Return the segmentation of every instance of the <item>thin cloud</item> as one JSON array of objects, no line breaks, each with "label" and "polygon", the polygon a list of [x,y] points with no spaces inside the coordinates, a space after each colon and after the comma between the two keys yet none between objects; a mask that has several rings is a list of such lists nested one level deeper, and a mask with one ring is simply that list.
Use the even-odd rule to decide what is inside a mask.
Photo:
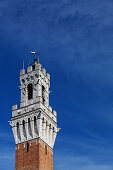
[{"label": "thin cloud", "polygon": [[73,157],[70,155],[68,156],[62,156],[64,157],[59,156],[56,161],[56,158],[55,161],[55,169],[58,170],[58,169],[62,170],[66,169],[65,170],[71,169],[69,170],[76,170],[74,169],[81,170],[113,170],[113,168],[111,166],[103,164],[99,165],[100,164],[95,164],[94,162],[90,160],[86,157]]}]

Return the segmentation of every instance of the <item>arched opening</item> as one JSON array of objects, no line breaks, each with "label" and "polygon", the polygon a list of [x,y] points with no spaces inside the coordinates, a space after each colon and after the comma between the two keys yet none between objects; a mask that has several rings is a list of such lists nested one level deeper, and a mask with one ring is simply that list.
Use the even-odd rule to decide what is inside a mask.
[{"label": "arched opening", "polygon": [[45,88],[42,84],[42,99],[43,105],[45,103],[45,99],[44,95],[45,91]]},{"label": "arched opening", "polygon": [[34,99],[33,98],[33,85],[30,83],[27,88],[28,92],[28,100]]},{"label": "arched opening", "polygon": [[51,142],[51,123],[49,126],[49,142]]},{"label": "arched opening", "polygon": [[34,116],[34,124],[36,124],[36,116]]},{"label": "arched opening", "polygon": [[32,132],[31,127],[30,118],[28,118],[28,131],[30,136],[32,137]]},{"label": "arched opening", "polygon": [[26,131],[25,126],[25,122],[24,119],[22,123],[23,125],[23,134],[26,139]]},{"label": "arched opening", "polygon": [[54,138],[55,132],[55,128],[53,126],[52,137],[52,142],[54,142]]},{"label": "arched opening", "polygon": [[44,118],[43,116],[42,121],[44,124]]},{"label": "arched opening", "polygon": [[34,116],[34,130],[37,135],[38,133],[37,123],[36,120],[36,116]]},{"label": "arched opening", "polygon": [[29,152],[29,143],[27,141],[27,152]]},{"label": "arched opening", "polygon": [[19,126],[19,122],[17,122],[17,136],[20,141],[20,131]]}]

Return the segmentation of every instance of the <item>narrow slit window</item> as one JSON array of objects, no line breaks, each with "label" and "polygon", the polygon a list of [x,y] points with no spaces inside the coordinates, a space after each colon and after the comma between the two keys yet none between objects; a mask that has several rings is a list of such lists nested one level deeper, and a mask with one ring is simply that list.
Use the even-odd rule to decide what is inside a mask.
[{"label": "narrow slit window", "polygon": [[45,145],[45,153],[47,156],[47,145]]},{"label": "narrow slit window", "polygon": [[19,139],[20,137],[19,126],[19,122],[17,122],[17,135]]},{"label": "narrow slit window", "polygon": [[27,141],[27,152],[29,152],[29,143]]},{"label": "narrow slit window", "polygon": [[37,127],[36,120],[36,116],[34,116],[34,130],[36,134],[37,132]]},{"label": "narrow slit window", "polygon": [[26,132],[25,125],[25,121],[23,119],[23,134],[26,139]]},{"label": "narrow slit window", "polygon": [[42,102],[45,103],[44,92],[45,94],[45,88],[42,84]]},{"label": "narrow slit window", "polygon": [[30,84],[28,86],[28,100],[31,100],[33,97],[33,86],[34,85]]}]

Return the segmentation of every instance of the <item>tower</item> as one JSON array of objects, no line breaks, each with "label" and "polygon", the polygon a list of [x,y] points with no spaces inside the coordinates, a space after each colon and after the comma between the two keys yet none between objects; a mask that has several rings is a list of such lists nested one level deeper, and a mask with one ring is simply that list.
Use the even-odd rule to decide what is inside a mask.
[{"label": "tower", "polygon": [[53,170],[53,148],[56,137],[58,131],[57,124],[57,114],[55,110],[52,111],[52,107],[49,104],[49,96],[50,90],[49,92],[50,84],[50,76],[37,60],[35,59],[33,64],[27,67],[27,70],[24,69],[20,70],[20,83],[21,97],[20,108],[17,107],[17,105],[13,105],[12,108],[12,118],[9,122],[12,128],[13,133],[16,145],[15,164],[15,170]]}]

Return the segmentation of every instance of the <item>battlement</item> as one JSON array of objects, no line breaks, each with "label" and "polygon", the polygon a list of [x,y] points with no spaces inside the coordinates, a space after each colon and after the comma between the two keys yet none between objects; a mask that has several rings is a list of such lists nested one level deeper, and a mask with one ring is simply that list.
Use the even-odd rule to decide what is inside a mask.
[{"label": "battlement", "polygon": [[50,81],[50,74],[46,72],[45,67],[44,69],[40,63],[38,63],[27,67],[27,70],[23,69],[20,70],[20,77],[24,77],[25,74],[28,74],[32,72],[37,72],[35,71],[40,70],[43,75]]},{"label": "battlement", "polygon": [[54,109],[53,111],[51,106],[48,107],[50,108],[48,108],[45,106],[40,102],[39,103],[31,104],[27,106],[21,107],[23,108],[19,108],[18,109],[17,104],[12,106],[12,118],[15,119],[19,117],[17,116],[20,116],[24,114],[26,114],[30,112],[31,112],[32,115],[32,111],[34,111],[41,110],[46,113],[46,115],[56,123],[57,123],[57,113]]}]

